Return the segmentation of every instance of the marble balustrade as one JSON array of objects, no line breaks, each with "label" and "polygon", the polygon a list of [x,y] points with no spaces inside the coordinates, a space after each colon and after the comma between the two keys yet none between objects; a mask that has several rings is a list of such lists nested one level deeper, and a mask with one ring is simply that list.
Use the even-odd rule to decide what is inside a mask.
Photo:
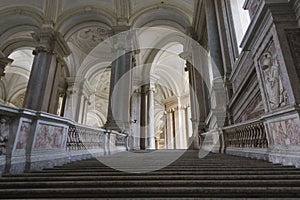
[{"label": "marble balustrade", "polygon": [[88,158],[94,156],[98,156],[110,154],[117,151],[127,151],[127,134],[114,131],[107,130],[100,128],[92,128],[58,116],[42,112],[39,112],[27,109],[20,109],[4,106],[0,106],[0,149],[0,174],[5,173],[22,173],[28,171],[39,170],[45,167],[49,167],[64,164],[73,160],[79,160]]}]

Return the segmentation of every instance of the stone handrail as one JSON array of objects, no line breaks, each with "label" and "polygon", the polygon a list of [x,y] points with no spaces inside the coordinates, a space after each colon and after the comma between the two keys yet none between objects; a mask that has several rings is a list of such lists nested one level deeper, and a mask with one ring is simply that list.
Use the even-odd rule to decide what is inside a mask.
[{"label": "stone handrail", "polygon": [[95,128],[87,126],[80,124],[73,124],[69,126],[67,141],[67,150],[72,150],[72,151],[76,150],[97,149],[102,149],[106,150],[109,149],[109,145],[111,144],[117,146],[124,146],[127,150],[127,134],[117,132],[117,131],[108,130],[100,128]]},{"label": "stone handrail", "polygon": [[268,148],[268,142],[264,124],[262,121],[254,121],[252,122],[247,123],[240,125],[236,125],[227,127],[223,129],[224,138],[224,142],[225,148],[230,147],[251,148]]},{"label": "stone handrail", "polygon": [[[52,114],[26,109],[20,109],[2,105],[0,107],[0,175],[3,173],[21,173],[25,171],[35,170],[39,170],[46,167],[65,164],[71,160],[76,160],[85,159],[95,155],[107,155],[113,152],[124,151],[128,150],[127,143],[127,134],[121,133],[114,131],[91,127],[77,123],[69,119],[57,116]],[[25,158],[25,155],[31,159],[20,159],[21,155]],[[26,148],[29,144],[32,148]],[[88,152],[85,150],[93,150]]]}]

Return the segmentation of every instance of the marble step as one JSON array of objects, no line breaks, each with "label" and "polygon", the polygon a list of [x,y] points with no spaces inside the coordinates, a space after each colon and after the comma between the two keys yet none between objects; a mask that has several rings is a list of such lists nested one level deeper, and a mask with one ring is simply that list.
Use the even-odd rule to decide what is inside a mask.
[{"label": "marble step", "polygon": [[192,180],[206,180],[210,181],[211,180],[216,181],[222,180],[220,181],[227,180],[255,180],[253,181],[260,180],[272,180],[273,182],[289,180],[300,180],[300,174],[296,175],[287,175],[289,174],[281,175],[274,175],[269,175],[146,175],[117,175],[113,176],[109,175],[101,176],[92,176],[94,175],[86,176],[75,176],[77,175],[71,176],[24,176],[18,175],[16,176],[4,177],[0,179],[0,183],[19,182],[25,182],[30,183],[28,182],[46,181],[50,182],[65,181],[115,181],[113,180],[120,181],[127,181],[142,180],[147,181],[156,180],[160,181],[167,180],[183,180],[187,181]]},{"label": "marble step", "polygon": [[[276,165],[266,162],[226,155],[210,154],[202,159],[198,159],[196,151],[188,151],[182,155],[179,159],[170,165],[159,170],[147,173],[128,173],[109,168],[96,159],[92,159],[74,162],[61,166],[36,172],[26,173],[19,175],[4,175],[0,180],[0,199],[45,199],[49,198],[53,199],[66,198],[72,199],[85,198],[96,198],[141,199],[145,198],[158,199],[179,198],[183,199],[207,197],[208,198],[231,198],[235,197],[246,198],[275,198],[300,197],[300,170],[293,167]],[[147,167],[148,160],[141,160],[140,163],[136,163],[138,167]],[[135,167],[125,167],[119,166],[119,169],[134,171]],[[175,155],[171,152],[163,152],[161,158],[167,155]],[[154,166],[160,166],[159,160],[153,160]],[[142,152],[139,156],[143,156]]]},{"label": "marble step", "polygon": [[[285,174],[294,175],[298,175],[300,174],[299,170],[295,170],[293,171],[289,170],[285,170],[277,171],[271,170],[255,171],[257,170],[250,171],[244,170],[246,171],[238,171],[232,170],[230,171],[159,171],[143,174],[143,176],[160,175],[179,175],[183,176],[192,175],[207,175],[211,176],[212,175],[287,175]],[[54,171],[52,172],[47,172],[49,173],[41,172],[36,172],[23,174],[22,176],[27,177],[43,177],[64,176],[103,176],[108,175],[113,176],[126,175],[129,173],[123,172],[114,172],[110,171],[104,172],[105,171],[99,172],[92,172],[94,171],[86,172],[62,172],[58,173]],[[131,173],[132,176],[136,173]]]},{"label": "marble step", "polygon": [[227,188],[234,187],[266,187],[300,187],[300,180],[217,180],[219,181],[211,180],[148,180],[109,180],[105,181],[101,180],[97,181],[77,181],[71,180],[69,181],[46,181],[24,182],[0,182],[0,189],[29,189],[50,188],[48,189],[57,188],[124,188],[153,187],[203,187],[222,187]]},{"label": "marble step", "polygon": [[54,199],[59,198],[146,198],[157,198],[155,197],[164,198],[169,198],[173,197],[178,198],[197,198],[204,197],[209,198],[242,197],[253,198],[257,197],[264,198],[262,197],[275,198],[284,198],[291,197],[293,198],[300,197],[300,187],[203,187],[200,186],[196,187],[151,187],[143,188],[145,187],[125,188],[62,188],[18,189],[0,189],[0,197],[5,199],[20,198],[24,199],[27,198],[50,198]]},{"label": "marble step", "polygon": [[[233,166],[227,167],[229,166],[218,167],[213,166],[209,167],[175,167],[169,168],[171,167],[159,169],[159,171],[163,172],[166,171],[237,171],[235,170],[242,171],[282,171],[286,170],[293,171],[298,171],[300,174],[300,170],[288,167],[277,168],[265,167],[249,167]],[[86,167],[87,168],[78,168],[80,169],[74,168],[61,168],[47,169],[43,170],[43,172],[48,173],[52,173],[77,172],[106,172],[110,171],[114,172],[118,170],[103,167],[99,168],[95,167],[90,168]],[[118,167],[118,169],[124,170],[129,169],[134,169],[136,168],[122,167]]]}]

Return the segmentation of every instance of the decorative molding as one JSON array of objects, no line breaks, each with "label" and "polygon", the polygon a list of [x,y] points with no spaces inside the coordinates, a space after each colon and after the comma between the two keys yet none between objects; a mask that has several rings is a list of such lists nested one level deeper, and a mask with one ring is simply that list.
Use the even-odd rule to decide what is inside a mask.
[{"label": "decorative molding", "polygon": [[32,36],[38,43],[38,47],[37,45],[35,52],[34,50],[34,54],[36,54],[40,52],[45,52],[55,54],[62,59],[62,57],[66,57],[70,55],[71,51],[63,37],[60,33],[55,31],[51,28],[47,27],[35,31],[32,35]]},{"label": "decorative molding", "polygon": [[243,8],[249,11],[249,14],[251,18],[252,19],[256,12],[258,8],[260,3],[261,3],[261,0],[246,0],[243,7],[245,7]]}]

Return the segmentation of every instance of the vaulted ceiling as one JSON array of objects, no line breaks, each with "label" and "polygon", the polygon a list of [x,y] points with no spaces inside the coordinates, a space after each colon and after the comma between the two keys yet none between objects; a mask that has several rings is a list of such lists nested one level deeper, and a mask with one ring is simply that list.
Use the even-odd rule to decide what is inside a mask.
[{"label": "vaulted ceiling", "polygon": [[[183,52],[184,38],[174,34],[174,30],[184,34],[192,26],[194,19],[196,5],[199,0],[83,0],[0,0],[0,50],[6,57],[22,48],[23,50],[19,53],[29,52],[36,46],[36,41],[31,37],[34,31],[43,27],[51,27],[55,30],[61,33],[70,48],[72,53],[65,61],[67,66],[68,76],[75,76],[80,74],[89,81],[90,86],[95,90],[97,94],[94,99],[94,106],[98,108],[99,113],[89,113],[89,116],[103,122],[107,112],[104,108],[108,98],[109,88],[109,78],[107,78],[110,74],[107,68],[111,59],[104,51],[99,53],[103,58],[104,62],[100,63],[86,63],[85,61],[88,54],[101,43],[102,43],[113,34],[114,27],[128,27],[128,29],[134,29],[148,27],[155,27],[159,29],[144,29],[139,32],[138,37],[138,48],[143,49],[139,55],[138,64],[143,64],[153,62],[152,69],[152,73],[158,73],[165,76],[165,84],[173,85],[176,83],[174,88],[169,87],[161,87],[157,89],[161,95],[156,101],[159,105],[161,99],[167,98],[173,95],[177,92],[186,92],[186,79],[178,76],[175,72],[179,71],[183,73],[184,64],[183,60],[178,57],[182,50]],[[160,52],[156,49],[148,49],[148,45],[157,45],[164,50]],[[32,59],[33,55],[26,55],[26,59]],[[168,29],[172,30],[170,36],[166,30]],[[106,50],[107,46],[102,44],[102,48]],[[18,60],[15,65],[22,66]],[[24,69],[28,71],[27,63]],[[30,51],[25,51],[24,48]],[[174,92],[173,89],[178,91]]]}]

